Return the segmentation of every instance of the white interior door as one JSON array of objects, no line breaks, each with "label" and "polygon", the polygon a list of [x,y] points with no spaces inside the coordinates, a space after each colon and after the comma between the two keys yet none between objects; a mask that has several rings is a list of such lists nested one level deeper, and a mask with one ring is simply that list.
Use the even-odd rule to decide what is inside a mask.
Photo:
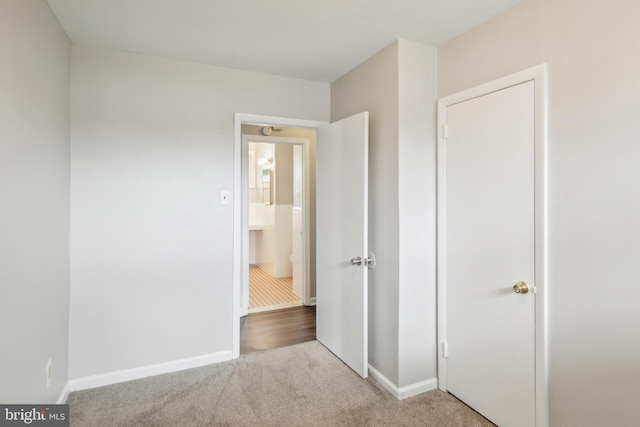
[{"label": "white interior door", "polygon": [[368,374],[368,331],[367,327],[368,271],[365,260],[368,255],[368,113],[364,112],[318,129],[317,158],[316,218],[316,295],[317,301],[316,328],[318,340],[355,371],[365,379]]},{"label": "white interior door", "polygon": [[[534,207],[534,82],[531,81],[450,106],[446,110],[448,133],[446,153],[446,336],[448,351],[446,374],[447,390],[501,427],[535,427],[535,334]],[[514,293],[513,285],[524,281],[529,287],[529,294]]]}]

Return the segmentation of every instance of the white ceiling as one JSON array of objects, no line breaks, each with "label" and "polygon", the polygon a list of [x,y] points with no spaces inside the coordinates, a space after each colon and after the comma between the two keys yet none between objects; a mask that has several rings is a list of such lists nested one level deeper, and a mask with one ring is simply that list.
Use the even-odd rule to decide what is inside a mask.
[{"label": "white ceiling", "polygon": [[157,55],[317,81],[331,82],[399,37],[436,46],[485,21],[514,5],[521,0],[47,0],[71,40],[75,43]]}]

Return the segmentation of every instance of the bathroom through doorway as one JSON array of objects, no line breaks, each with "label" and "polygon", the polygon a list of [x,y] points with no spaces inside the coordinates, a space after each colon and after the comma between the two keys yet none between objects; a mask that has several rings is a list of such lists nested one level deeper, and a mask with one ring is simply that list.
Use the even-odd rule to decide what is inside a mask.
[{"label": "bathroom through doorway", "polygon": [[249,313],[268,311],[302,305],[302,228],[302,146],[284,143],[255,142],[251,141],[248,143],[249,163],[248,183],[249,237]]},{"label": "bathroom through doorway", "polygon": [[304,305],[313,305],[310,289],[310,224],[308,212],[310,202],[309,167],[310,143],[315,141],[315,130],[242,124],[243,153],[244,201],[246,220],[243,268],[246,314],[275,310]]}]

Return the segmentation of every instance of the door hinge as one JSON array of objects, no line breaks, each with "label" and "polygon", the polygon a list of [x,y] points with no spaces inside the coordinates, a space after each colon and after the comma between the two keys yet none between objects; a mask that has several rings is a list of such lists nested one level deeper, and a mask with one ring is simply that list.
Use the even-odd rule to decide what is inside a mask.
[{"label": "door hinge", "polygon": [[442,135],[444,140],[448,139],[449,133],[449,131],[448,124],[443,124],[442,131]]},{"label": "door hinge", "polygon": [[444,358],[448,358],[448,345],[445,341],[443,344],[442,342],[442,357]]}]

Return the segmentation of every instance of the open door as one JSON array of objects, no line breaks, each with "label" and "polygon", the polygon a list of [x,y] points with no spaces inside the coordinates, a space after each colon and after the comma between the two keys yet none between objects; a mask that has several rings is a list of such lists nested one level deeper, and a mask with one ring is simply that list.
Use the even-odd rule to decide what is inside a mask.
[{"label": "open door", "polygon": [[345,363],[365,379],[368,374],[368,223],[368,113],[364,112],[318,129],[317,158],[316,218],[316,294],[317,302],[316,325],[317,339]]}]

